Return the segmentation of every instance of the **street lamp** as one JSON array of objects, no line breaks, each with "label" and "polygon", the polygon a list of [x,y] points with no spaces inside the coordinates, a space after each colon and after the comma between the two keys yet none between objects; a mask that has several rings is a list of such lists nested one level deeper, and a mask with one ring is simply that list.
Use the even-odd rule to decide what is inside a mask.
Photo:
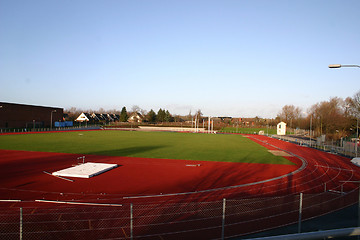
[{"label": "street lamp", "polygon": [[[327,67],[331,68],[335,68],[350,67],[355,67],[360,68],[360,65],[347,65],[335,64],[331,64]],[[355,152],[355,157],[357,157],[357,154],[358,150],[357,152],[358,139],[359,135],[358,137],[358,116],[356,116],[357,122],[357,130],[356,137]]]},{"label": "street lamp", "polygon": [[356,152],[355,156],[357,159],[358,155],[358,150],[359,138],[359,134],[358,119],[358,115],[357,118],[357,123],[356,138],[355,150]]},{"label": "street lamp", "polygon": [[309,132],[310,138],[310,148],[312,144],[312,138],[311,137],[312,133],[311,135],[312,131],[312,113],[310,116],[310,134]]},{"label": "street lamp", "polygon": [[51,119],[50,128],[52,131],[52,119],[53,117],[52,116],[55,111],[56,113],[56,110],[52,110],[54,111],[51,111]]},{"label": "street lamp", "polygon": [[360,65],[349,65],[335,64],[331,64],[327,67],[331,68],[335,68],[350,67],[356,67],[360,68]]}]

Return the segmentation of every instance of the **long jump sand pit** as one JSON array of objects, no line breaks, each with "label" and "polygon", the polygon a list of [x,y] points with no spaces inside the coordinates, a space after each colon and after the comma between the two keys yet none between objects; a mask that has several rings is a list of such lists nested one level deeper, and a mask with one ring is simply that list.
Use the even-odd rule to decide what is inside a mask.
[{"label": "long jump sand pit", "polygon": [[57,176],[67,177],[88,178],[98,175],[111,170],[112,169],[118,167],[118,165],[116,164],[100,163],[96,163],[88,162],[83,164],[57,171],[52,173],[52,175]]},{"label": "long jump sand pit", "polygon": [[268,150],[269,152],[276,156],[289,157],[291,157],[291,155],[286,152],[279,150]]}]

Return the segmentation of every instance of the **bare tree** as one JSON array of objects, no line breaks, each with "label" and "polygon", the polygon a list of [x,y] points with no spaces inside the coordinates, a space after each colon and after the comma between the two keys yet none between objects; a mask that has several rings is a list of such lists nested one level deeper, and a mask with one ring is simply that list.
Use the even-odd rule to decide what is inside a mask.
[{"label": "bare tree", "polygon": [[356,118],[360,117],[360,91],[359,91],[352,97],[354,98],[348,98],[345,100],[347,105],[349,108],[349,113]]},{"label": "bare tree", "polygon": [[135,112],[139,113],[141,110],[141,109],[138,105],[133,105],[131,109],[132,114],[133,113]]},{"label": "bare tree", "polygon": [[351,118],[350,122],[350,127],[349,132],[352,134],[358,134],[358,123],[360,116],[360,91],[358,91],[353,97],[353,98],[348,97],[345,101],[346,103],[346,112],[349,117],[350,118]]},{"label": "bare tree", "polygon": [[282,121],[286,122],[290,128],[297,127],[298,127],[302,116],[302,110],[300,107],[296,107],[293,105],[285,105],[282,109],[282,110],[278,115],[279,119]]},{"label": "bare tree", "polygon": [[64,113],[68,114],[68,120],[74,121],[83,111],[82,109],[77,109],[76,107],[72,107],[68,109],[66,109],[65,108]]},{"label": "bare tree", "polygon": [[140,111],[140,113],[144,116],[146,116],[148,112],[147,110],[141,108]]},{"label": "bare tree", "polygon": [[187,114],[187,119],[188,121],[192,121],[193,116],[192,115],[191,108],[188,115]]},{"label": "bare tree", "polygon": [[347,136],[351,124],[350,119],[346,114],[346,107],[345,102],[342,98],[334,97],[329,100],[330,101],[325,101],[315,104],[311,108],[311,113],[313,121],[313,127],[317,135],[321,135],[325,134],[329,137],[333,139],[338,139]]},{"label": "bare tree", "polygon": [[202,109],[198,109],[195,114],[197,116],[199,117],[197,118],[201,118],[203,115],[202,111],[200,110]]}]

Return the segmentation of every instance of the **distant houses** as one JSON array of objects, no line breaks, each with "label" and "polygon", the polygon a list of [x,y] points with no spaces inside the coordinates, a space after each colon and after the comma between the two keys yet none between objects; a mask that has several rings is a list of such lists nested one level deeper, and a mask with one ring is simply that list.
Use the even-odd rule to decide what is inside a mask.
[{"label": "distant houses", "polygon": [[74,121],[81,122],[97,123],[102,122],[114,122],[119,120],[120,116],[117,114],[108,114],[90,113],[84,113],[84,112],[79,115],[79,117]]},{"label": "distant houses", "polygon": [[[120,115],[116,114],[107,114],[91,113],[87,113],[83,112],[77,117],[75,121],[80,122],[98,123],[103,122],[109,123],[110,122],[116,122],[120,120]],[[128,122],[136,123],[140,123],[144,121],[144,116],[141,114],[137,112],[134,112],[129,115]]]},{"label": "distant houses", "polygon": [[[195,117],[183,116],[177,116],[173,117],[170,115],[171,118],[165,118],[166,114],[164,115],[162,119],[158,116],[160,114],[154,116],[152,120],[149,120],[149,114],[143,115],[138,112],[130,112],[132,113],[125,112],[126,118],[121,118],[122,115],[110,113],[105,114],[95,113],[82,112],[75,120],[77,122],[86,122],[91,124],[96,123],[124,122],[135,123],[170,123],[170,122],[190,124],[190,125],[195,123]],[[211,121],[215,124],[219,126],[223,126],[230,125],[242,127],[253,127],[260,123],[260,121],[265,121],[259,118],[234,118],[226,116],[227,117],[211,117]],[[206,124],[208,121],[209,117],[205,116],[200,116],[198,122],[199,124],[204,122]]]},{"label": "distant houses", "polygon": [[128,119],[128,122],[136,123],[140,123],[144,121],[144,119],[143,115],[137,112],[132,112],[134,113],[131,113]]}]

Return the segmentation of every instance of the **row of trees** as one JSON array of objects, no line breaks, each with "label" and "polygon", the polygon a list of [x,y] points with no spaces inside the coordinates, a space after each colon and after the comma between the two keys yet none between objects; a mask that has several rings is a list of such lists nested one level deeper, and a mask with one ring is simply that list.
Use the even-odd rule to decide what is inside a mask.
[{"label": "row of trees", "polygon": [[338,139],[346,137],[356,137],[357,131],[357,122],[360,115],[360,90],[353,97],[349,97],[344,100],[344,99],[336,97],[332,97],[329,101],[325,101],[312,105],[306,114],[300,107],[296,107],[293,105],[285,105],[277,116],[277,120],[286,122],[289,128],[312,129],[315,136],[326,135],[327,138],[334,139]]},{"label": "row of trees", "polygon": [[[345,98],[345,100],[337,97],[333,97],[328,100],[317,103],[312,106],[305,112],[302,108],[291,105],[285,105],[279,113],[276,119],[268,119],[254,118],[253,123],[257,126],[275,126],[278,122],[282,121],[286,122],[288,127],[294,129],[312,129],[312,136],[326,135],[329,139],[338,139],[346,137],[356,137],[357,129],[357,121],[360,116],[360,90],[352,97]],[[122,108],[121,112],[116,109],[107,111],[99,108],[98,113],[115,113],[120,115],[120,122],[126,122],[131,114],[136,112],[142,115],[144,122],[154,123],[165,122],[199,121],[202,117],[202,113],[199,109],[194,115],[190,112],[188,116],[173,116],[168,110],[160,108],[157,113],[152,109],[148,112],[142,109],[138,106],[134,105],[129,113],[125,107]],[[75,108],[71,108],[65,111],[69,116],[69,120],[74,120],[84,111]],[[227,124],[235,124],[235,121],[240,119],[233,119]],[[95,112],[91,110],[86,111],[87,112]]]},{"label": "row of trees", "polygon": [[146,122],[154,123],[161,122],[170,122],[179,121],[180,117],[181,116],[176,116],[174,117],[168,110],[160,108],[157,113],[152,109],[148,112],[146,110],[142,109],[136,105],[132,107],[130,112],[128,112],[125,106],[124,106],[120,112],[117,110],[110,110],[106,111],[102,108],[97,111],[89,110],[84,111],[80,109],[73,107],[64,111],[68,114],[68,119],[74,121],[82,112],[86,112],[90,113],[94,112],[99,113],[107,113],[118,114],[119,116],[119,121],[122,122],[127,122],[129,117],[134,113],[138,113],[139,114],[143,117],[143,121]]},{"label": "row of trees", "polygon": [[[174,118],[170,113],[168,110],[162,109],[160,108],[156,114],[153,109],[146,113],[145,111],[136,106],[132,108],[132,113],[138,113],[142,115],[143,119],[144,122],[148,122],[152,123],[159,122],[174,122]],[[126,107],[123,107],[121,112],[119,121],[122,122],[126,122],[128,119],[130,114],[127,113]]]},{"label": "row of trees", "polygon": [[174,122],[174,118],[170,113],[168,110],[162,109],[160,108],[157,113],[157,114],[151,109],[147,115],[146,116],[146,120],[149,122]]}]

